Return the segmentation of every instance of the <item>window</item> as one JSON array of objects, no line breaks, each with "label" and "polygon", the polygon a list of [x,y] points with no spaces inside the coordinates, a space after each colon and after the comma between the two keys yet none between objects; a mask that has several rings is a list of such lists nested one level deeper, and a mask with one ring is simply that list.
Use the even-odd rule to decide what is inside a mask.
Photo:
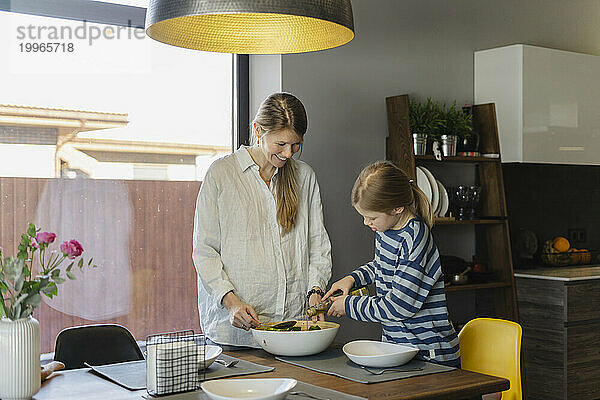
[{"label": "window", "polygon": [[82,242],[87,258],[93,257],[99,268],[85,272],[59,286],[59,295],[51,300],[46,298],[35,314],[40,321],[42,333],[42,351],[52,351],[56,335],[63,327],[91,323],[117,322],[129,328],[138,340],[150,334],[181,329],[199,329],[196,302],[196,275],[191,258],[191,240],[195,199],[203,177],[212,160],[232,152],[235,123],[233,104],[247,104],[247,100],[234,99],[234,93],[245,92],[234,86],[234,55],[200,52],[164,45],[147,37],[141,27],[147,0],[120,0],[112,3],[72,0],[55,7],[50,1],[39,5],[40,10],[0,11],[0,53],[5,61],[0,66],[0,241],[6,255],[16,251],[18,236],[31,220],[44,230],[55,232],[62,241],[75,238]]}]

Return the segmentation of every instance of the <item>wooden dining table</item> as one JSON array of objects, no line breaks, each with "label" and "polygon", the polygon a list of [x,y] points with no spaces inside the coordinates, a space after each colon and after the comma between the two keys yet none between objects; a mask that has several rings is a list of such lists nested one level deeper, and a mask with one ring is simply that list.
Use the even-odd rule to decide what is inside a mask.
[{"label": "wooden dining table", "polygon": [[[365,384],[314,371],[276,360],[274,356],[262,350],[253,349],[227,352],[225,354],[262,365],[275,367],[275,371],[246,376],[246,378],[265,378],[290,377],[303,382],[374,400],[380,399],[393,400],[442,399],[446,400],[459,399],[475,399],[484,394],[507,390],[511,383],[506,379],[458,369],[450,371],[378,383]],[[82,399],[99,400],[121,400],[142,399],[141,395],[147,395],[145,390],[131,391],[110,382],[90,372],[88,368],[56,372],[52,377],[43,383],[41,389],[33,398],[37,400],[78,400]]]}]

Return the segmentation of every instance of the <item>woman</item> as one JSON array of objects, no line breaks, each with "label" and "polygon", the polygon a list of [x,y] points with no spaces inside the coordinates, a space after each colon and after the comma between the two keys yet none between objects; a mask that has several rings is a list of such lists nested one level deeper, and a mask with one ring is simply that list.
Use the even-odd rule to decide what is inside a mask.
[{"label": "woman", "polygon": [[194,228],[193,259],[198,275],[198,304],[202,331],[211,340],[222,345],[258,347],[248,329],[264,322],[303,318],[307,296],[309,306],[319,302],[331,274],[330,240],[324,226],[319,188],[313,170],[305,163],[291,158],[301,149],[307,126],[307,119],[304,107],[296,97],[287,93],[277,93],[268,97],[261,105],[252,124],[253,146],[241,146],[237,151],[214,162],[209,169],[203,182],[197,200]]}]

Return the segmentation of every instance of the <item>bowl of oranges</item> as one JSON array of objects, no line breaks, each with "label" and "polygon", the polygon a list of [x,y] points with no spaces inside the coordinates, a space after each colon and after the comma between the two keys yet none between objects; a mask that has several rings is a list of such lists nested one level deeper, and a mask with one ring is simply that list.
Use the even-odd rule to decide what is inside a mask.
[{"label": "bowl of oranges", "polygon": [[579,249],[572,247],[567,238],[560,236],[553,239],[545,241],[542,252],[542,260],[545,264],[557,266],[588,264],[592,262],[592,251],[585,249]]}]

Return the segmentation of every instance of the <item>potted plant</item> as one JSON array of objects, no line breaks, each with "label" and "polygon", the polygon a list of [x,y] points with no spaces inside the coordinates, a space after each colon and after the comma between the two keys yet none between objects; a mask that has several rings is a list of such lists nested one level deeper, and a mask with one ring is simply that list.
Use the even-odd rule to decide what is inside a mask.
[{"label": "potted plant", "polygon": [[473,126],[473,120],[472,107],[466,104],[462,109],[466,119],[465,123],[471,128],[464,134],[459,136],[457,147],[457,152],[462,153],[468,153],[465,155],[477,155],[479,142],[479,136]]},{"label": "potted plant", "polygon": [[466,138],[471,135],[472,129],[472,116],[457,108],[455,100],[449,107],[445,106],[442,109],[442,113],[444,124],[444,134],[440,134],[440,140],[442,152],[444,156],[452,156],[456,155],[456,150],[457,142]]},{"label": "potted plant", "polygon": [[[38,321],[32,316],[33,311],[42,303],[42,294],[51,298],[58,293],[58,284],[64,283],[68,279],[75,279],[72,268],[96,267],[90,258],[86,265],[81,257],[84,250],[80,243],[74,239],[62,242],[57,250],[50,251],[48,247],[56,240],[56,234],[49,232],[42,232],[30,223],[26,232],[22,234],[18,249],[17,258],[5,257],[0,248],[0,338],[0,398],[13,399],[23,399],[30,398],[40,389],[40,330]],[[67,259],[71,261],[63,271],[59,266]]]},{"label": "potted plant", "polygon": [[409,122],[413,140],[413,149],[415,155],[422,155],[426,153],[427,139],[431,139],[435,138],[437,131],[442,123],[440,116],[438,102],[434,103],[431,98],[427,98],[426,102],[424,103],[409,99]]}]

